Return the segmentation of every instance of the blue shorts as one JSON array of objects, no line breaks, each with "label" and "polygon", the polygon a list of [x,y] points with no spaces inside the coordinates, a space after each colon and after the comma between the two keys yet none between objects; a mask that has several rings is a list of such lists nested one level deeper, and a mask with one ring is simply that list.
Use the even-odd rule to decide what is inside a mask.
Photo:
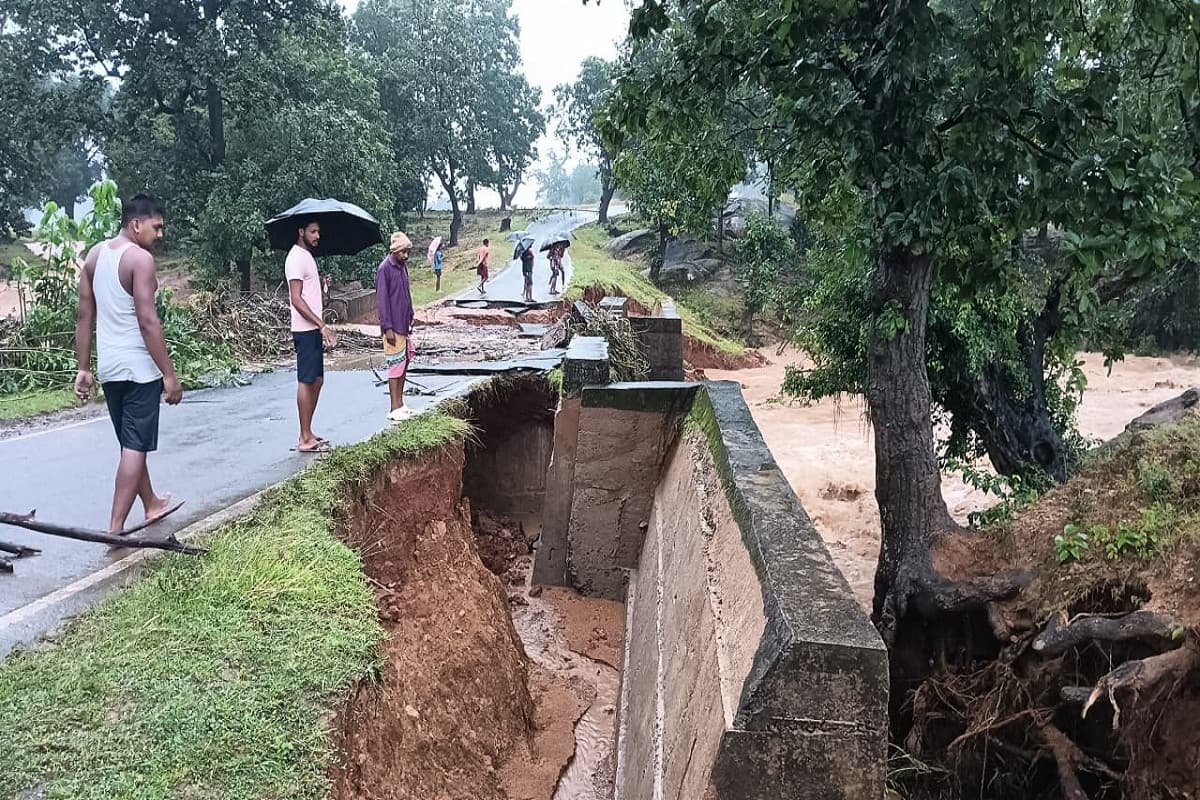
[{"label": "blue shorts", "polygon": [[306,384],[312,384],[323,377],[323,356],[324,344],[322,335],[319,330],[298,332],[293,331],[293,339],[297,357],[297,378],[299,383]]}]

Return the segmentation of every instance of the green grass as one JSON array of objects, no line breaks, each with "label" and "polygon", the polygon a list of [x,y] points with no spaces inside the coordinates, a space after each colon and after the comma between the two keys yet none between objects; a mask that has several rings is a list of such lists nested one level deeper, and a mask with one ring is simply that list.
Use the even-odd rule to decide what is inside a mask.
[{"label": "green grass", "polygon": [[8,421],[21,420],[72,407],[78,403],[72,389],[48,389],[13,395],[0,395],[0,421]]},{"label": "green grass", "polygon": [[[586,289],[593,286],[616,289],[649,309],[669,296],[643,275],[639,263],[615,258],[604,249],[610,238],[602,227],[592,224],[577,229],[576,238],[571,247],[571,255],[574,272],[566,297],[570,300],[578,300]],[[742,345],[717,333],[704,323],[699,314],[676,296],[676,308],[682,320],[685,334],[698,342],[710,345],[729,355],[741,355],[745,349]]]},{"label": "green grass", "polygon": [[318,798],[326,795],[326,771],[334,755],[326,728],[328,716],[356,678],[376,674],[382,632],[359,556],[334,537],[336,518],[344,495],[364,485],[388,459],[425,452],[468,434],[465,421],[445,414],[426,414],[359,445],[339,449],[266,495],[252,516],[223,527],[213,535],[205,557],[164,556],[141,581],[81,617],[55,646],[13,654],[0,668],[0,797],[9,798],[36,787],[43,798],[147,800],[151,798]]}]

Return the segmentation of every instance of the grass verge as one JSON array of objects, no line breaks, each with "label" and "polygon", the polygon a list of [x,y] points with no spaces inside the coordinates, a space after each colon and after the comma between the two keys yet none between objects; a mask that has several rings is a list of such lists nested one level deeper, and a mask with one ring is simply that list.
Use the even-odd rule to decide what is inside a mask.
[{"label": "grass verge", "polygon": [[75,406],[77,402],[72,389],[48,389],[13,395],[0,395],[0,421],[6,422],[26,419]]},{"label": "grass verge", "polygon": [[338,541],[333,532],[343,495],[366,482],[388,459],[424,453],[468,434],[464,420],[443,414],[426,414],[358,445],[342,448],[267,494],[252,515],[215,531],[204,558],[163,557],[140,582],[81,617],[58,643],[45,649],[14,653],[0,668],[0,797],[15,797],[30,789],[45,798],[148,800],[152,798],[321,798],[326,794],[326,771],[334,754],[325,728],[328,712],[357,677],[375,673],[381,636],[373,596],[363,576],[360,556]]},{"label": "grass verge", "polygon": [[[594,224],[576,229],[576,238],[571,247],[571,257],[574,271],[571,286],[567,291],[566,300],[578,300],[586,289],[596,286],[617,290],[649,308],[669,296],[642,274],[637,263],[615,258],[605,250],[610,237],[601,226]],[[684,333],[695,341],[712,346],[724,353],[735,356],[743,354],[745,349],[741,344],[717,333],[702,321],[699,314],[676,297],[676,308],[683,322]]]}]

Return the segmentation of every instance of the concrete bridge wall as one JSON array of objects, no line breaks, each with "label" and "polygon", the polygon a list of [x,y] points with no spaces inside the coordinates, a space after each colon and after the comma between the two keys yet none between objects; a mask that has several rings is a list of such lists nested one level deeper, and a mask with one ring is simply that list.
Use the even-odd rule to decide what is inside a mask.
[{"label": "concrete bridge wall", "polygon": [[557,489],[569,502],[569,522],[556,548],[566,567],[548,572],[587,594],[624,595],[628,611],[620,707],[616,798],[620,800],[697,800],[701,798],[878,799],[883,796],[886,750],[888,672],[885,650],[762,440],[735,383],[646,383],[583,387],[568,419],[577,426],[571,486]]}]

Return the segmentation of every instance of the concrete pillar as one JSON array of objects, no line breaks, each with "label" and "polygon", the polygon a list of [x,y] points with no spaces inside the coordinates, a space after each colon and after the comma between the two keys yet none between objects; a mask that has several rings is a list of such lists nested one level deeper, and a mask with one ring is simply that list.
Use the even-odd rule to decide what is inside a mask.
[{"label": "concrete pillar", "polygon": [[572,340],[563,362],[562,394],[555,418],[553,451],[547,473],[542,530],[535,559],[532,579],[535,584],[552,585],[566,585],[568,539],[578,442],[582,391],[585,386],[606,385],[610,382],[607,341],[601,337],[577,337]]}]

